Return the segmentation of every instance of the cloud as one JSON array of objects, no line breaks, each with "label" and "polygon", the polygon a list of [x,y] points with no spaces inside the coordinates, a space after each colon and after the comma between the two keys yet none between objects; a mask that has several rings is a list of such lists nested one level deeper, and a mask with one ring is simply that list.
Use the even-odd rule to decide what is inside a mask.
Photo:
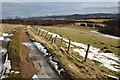
[{"label": "cloud", "polygon": [[3,2],[119,2],[119,0],[0,0]]},{"label": "cloud", "polygon": [[7,17],[11,17],[20,16],[20,17],[24,16],[28,17],[29,16],[33,17],[36,16],[42,16],[57,15],[65,15],[69,14],[67,15],[74,14],[86,14],[90,13],[89,14],[98,12],[103,13],[112,13],[117,12],[117,2],[98,2],[100,3],[96,2],[2,2],[2,16],[3,18]]}]

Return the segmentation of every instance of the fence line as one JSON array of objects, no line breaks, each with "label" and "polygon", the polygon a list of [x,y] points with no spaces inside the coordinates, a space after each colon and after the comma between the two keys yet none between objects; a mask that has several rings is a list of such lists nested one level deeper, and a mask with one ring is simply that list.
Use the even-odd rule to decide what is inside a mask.
[{"label": "fence line", "polygon": [[[58,39],[58,40],[60,39],[56,37],[58,36],[57,35],[54,37],[53,38],[53,34],[49,34],[50,36],[48,36],[48,35],[49,32],[47,30],[47,32],[42,30],[39,28],[34,28],[37,32],[38,32],[38,36],[39,34],[46,39],[49,39],[48,40],[49,42],[50,40],[52,44],[55,43],[57,44],[56,41]],[[90,45],[89,43],[86,51],[85,57],[83,61],[84,62],[86,62],[89,50],[90,46]],[[68,54],[69,53],[71,44],[71,40],[70,38],[68,44],[67,49]],[[58,44],[58,46],[61,47],[63,43],[63,37],[61,36],[60,42]],[[30,27],[30,30],[34,31],[32,30],[33,28],[31,29]],[[45,33],[45,37],[44,35]],[[49,37],[47,38],[47,36]]]}]

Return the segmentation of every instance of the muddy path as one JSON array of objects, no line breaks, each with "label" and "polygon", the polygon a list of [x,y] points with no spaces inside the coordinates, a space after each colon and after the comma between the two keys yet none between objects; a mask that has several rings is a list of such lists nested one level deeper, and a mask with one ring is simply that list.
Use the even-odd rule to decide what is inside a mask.
[{"label": "muddy path", "polygon": [[57,73],[57,72],[53,70],[53,69],[48,62],[46,57],[41,53],[43,52],[38,51],[38,50],[33,43],[34,42],[31,42],[27,34],[23,31],[24,35],[25,33],[24,37],[26,38],[26,42],[25,40],[23,44],[30,49],[30,52],[28,56],[29,57],[29,61],[31,61],[34,65],[34,66],[37,70],[38,72],[35,74],[40,78],[49,78],[60,79],[60,77]]}]

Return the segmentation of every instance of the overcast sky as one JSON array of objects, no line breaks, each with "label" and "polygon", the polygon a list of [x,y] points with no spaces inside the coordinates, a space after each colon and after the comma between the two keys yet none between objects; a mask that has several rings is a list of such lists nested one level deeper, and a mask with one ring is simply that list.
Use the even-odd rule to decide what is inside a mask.
[{"label": "overcast sky", "polygon": [[[42,0],[40,0],[37,2],[38,0],[34,0],[35,1],[34,2],[29,2],[33,0],[29,0],[29,1],[28,3],[27,0],[25,1],[27,2],[23,2],[26,0],[22,1],[24,0],[4,0],[4,1],[2,0],[2,18],[15,17],[15,16],[24,17],[29,17],[42,16],[59,15],[63,15],[80,14],[84,14],[101,13],[118,13],[118,3],[117,1],[119,0],[109,0],[109,1],[110,2],[104,2],[105,0],[100,0],[102,1],[96,0],[91,0],[93,2],[82,2],[84,0],[81,0],[81,2],[69,2],[71,0],[67,1],[69,0],[63,0],[67,2],[54,2],[55,0],[50,0],[53,1],[53,2],[39,2],[41,1]],[[45,0],[43,1],[47,1],[49,0]],[[88,1],[90,0],[88,0],[86,0]],[[108,1],[108,0],[106,0],[107,1]],[[21,2],[18,2],[19,1]]]}]

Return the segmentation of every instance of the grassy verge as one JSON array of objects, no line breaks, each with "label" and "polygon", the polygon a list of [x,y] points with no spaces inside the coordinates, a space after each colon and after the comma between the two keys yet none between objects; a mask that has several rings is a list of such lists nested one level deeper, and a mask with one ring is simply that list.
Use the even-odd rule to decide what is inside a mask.
[{"label": "grassy verge", "polygon": [[63,77],[67,79],[70,78],[74,79],[75,80],[78,78],[78,79],[81,78],[102,78],[100,79],[108,78],[107,75],[107,74],[111,74],[112,76],[112,74],[116,75],[115,72],[112,71],[113,72],[107,72],[111,70],[108,70],[107,68],[100,66],[96,66],[96,64],[93,64],[91,60],[87,60],[87,62],[85,63],[82,62],[83,58],[80,56],[79,55],[79,54],[72,51],[71,50],[68,54],[66,50],[67,49],[62,48],[64,47],[59,47],[54,44],[52,44],[39,35],[37,35],[35,30],[33,29],[29,29],[32,27],[28,27],[28,33],[31,38],[33,38],[37,41],[41,43],[46,47],[50,54],[51,52],[52,56],[53,54],[54,60],[58,61],[60,67],[64,68],[66,70],[64,71],[66,72],[62,73]]},{"label": "grassy verge", "polygon": [[100,48],[102,52],[110,51],[111,52],[119,56],[120,56],[120,54],[118,54],[119,44],[118,45],[118,40],[109,38],[108,37],[104,37],[100,35],[90,32],[91,31],[96,30],[96,29],[84,27],[76,26],[56,26],[58,27],[54,26],[40,26],[40,28],[50,31],[54,33],[56,33],[63,36],[64,37],[72,39],[74,41],[86,44],[91,44],[91,46],[98,48]]},{"label": "grassy verge", "polygon": [[30,50],[23,45],[22,43],[25,41],[27,41],[27,38],[25,37],[25,33],[23,33],[23,29],[24,27],[22,26],[18,28],[17,32],[15,32],[13,38],[12,36],[12,40],[9,45],[8,49],[9,59],[11,62],[11,71],[17,72],[16,71],[20,73],[9,73],[9,77],[8,78],[16,79],[17,77],[17,80],[21,79],[19,80],[25,79],[29,80],[37,71],[34,67],[34,65],[30,62],[27,60],[29,59],[28,56]]},{"label": "grassy verge", "polygon": [[[9,56],[9,58],[11,62],[11,66],[12,66],[11,70],[15,71],[19,71],[20,73],[20,60],[21,62],[19,54],[20,52],[20,39],[19,41],[20,33],[21,29],[18,29],[18,30],[14,35],[12,38],[12,42],[10,42],[8,50]],[[12,78],[21,78],[21,76],[22,78],[21,73],[17,74],[10,74],[9,77]]]},{"label": "grassy verge", "polygon": [[1,24],[0,27],[0,35],[2,35],[2,33],[9,33],[13,30],[18,28],[18,25],[10,24]]}]

